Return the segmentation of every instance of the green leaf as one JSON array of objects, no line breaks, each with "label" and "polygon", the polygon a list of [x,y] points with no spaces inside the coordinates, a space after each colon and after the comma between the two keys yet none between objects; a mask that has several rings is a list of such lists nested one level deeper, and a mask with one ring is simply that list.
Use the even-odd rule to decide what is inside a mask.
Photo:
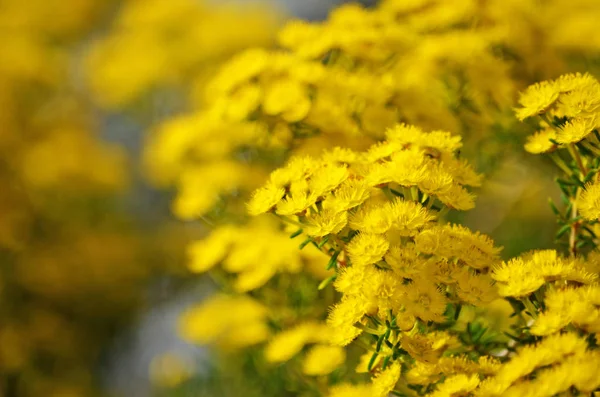
[{"label": "green leaf", "polygon": [[337,262],[337,259],[341,251],[336,251],[330,259],[329,261],[326,269],[329,270],[335,266]]},{"label": "green leaf", "polygon": [[335,274],[322,281],[318,286],[318,290],[322,290],[323,289],[333,281],[337,278],[337,274]]},{"label": "green leaf", "polygon": [[557,231],[556,235],[556,239],[559,239],[564,235],[571,229],[571,225],[569,224],[565,224]]},{"label": "green leaf", "polygon": [[291,240],[292,239],[300,235],[301,233],[302,235],[303,229],[300,229],[290,235]]}]

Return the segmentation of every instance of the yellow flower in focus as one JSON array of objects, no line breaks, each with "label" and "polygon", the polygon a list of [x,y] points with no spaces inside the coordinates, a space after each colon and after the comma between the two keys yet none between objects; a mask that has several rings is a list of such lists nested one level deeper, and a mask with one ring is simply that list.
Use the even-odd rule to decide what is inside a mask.
[{"label": "yellow flower in focus", "polygon": [[575,118],[570,120],[557,131],[556,141],[563,144],[567,144],[576,143],[587,137],[595,129],[600,127],[600,119],[597,117],[590,117],[586,118]]},{"label": "yellow flower in focus", "polygon": [[346,358],[346,354],[344,348],[339,346],[315,345],[307,354],[303,363],[303,371],[305,374],[314,376],[321,375],[326,375],[332,372],[337,368],[343,365]]},{"label": "yellow flower in focus", "polygon": [[403,302],[408,312],[416,317],[420,318],[424,321],[443,322],[444,318],[443,314],[446,308],[447,300],[440,290],[433,284],[426,280],[422,279],[417,279],[407,286],[407,296],[405,301]]},{"label": "yellow flower in focus", "polygon": [[583,217],[590,220],[596,220],[600,218],[600,183],[588,183],[585,187],[577,201],[577,205],[578,209]]},{"label": "yellow flower in focus", "polygon": [[372,381],[373,397],[383,397],[387,396],[394,388],[400,377],[402,367],[399,362],[395,362],[387,368],[376,374]]},{"label": "yellow flower in focus", "polygon": [[347,216],[347,212],[340,212],[336,213],[330,210],[324,210],[307,218],[308,225],[304,229],[307,235],[317,237],[322,237],[331,234],[337,234],[345,227],[348,221]]},{"label": "yellow flower in focus", "polygon": [[345,346],[354,340],[357,336],[361,334],[361,330],[355,327],[354,324],[360,320],[365,315],[365,308],[360,303],[357,298],[351,297],[342,299],[340,302],[334,305],[330,312],[327,320],[327,324],[331,329],[329,342],[334,345]]},{"label": "yellow flower in focus", "polygon": [[530,267],[528,263],[521,258],[514,258],[509,261],[505,262],[501,265],[494,268],[492,272],[492,278],[499,282],[498,289],[501,296],[512,296],[516,297],[528,295],[540,288],[545,282],[544,277]]},{"label": "yellow flower in focus", "polygon": [[527,118],[544,112],[559,99],[560,88],[553,82],[545,81],[529,86],[526,90],[520,94],[519,103],[522,107],[516,110],[517,116],[521,121]]},{"label": "yellow flower in focus", "polygon": [[268,212],[274,208],[277,203],[281,200],[285,193],[285,190],[272,184],[269,184],[253,192],[250,200],[247,205],[249,214],[255,216]]},{"label": "yellow flower in focus", "polygon": [[457,295],[465,302],[478,306],[482,306],[498,298],[498,294],[493,284],[493,280],[487,275],[474,275],[465,269],[456,276],[457,280]]},{"label": "yellow flower in focus", "polygon": [[388,250],[389,244],[384,235],[364,233],[360,233],[354,237],[347,247],[347,251],[351,261],[354,266],[364,266],[375,263],[382,259]]}]

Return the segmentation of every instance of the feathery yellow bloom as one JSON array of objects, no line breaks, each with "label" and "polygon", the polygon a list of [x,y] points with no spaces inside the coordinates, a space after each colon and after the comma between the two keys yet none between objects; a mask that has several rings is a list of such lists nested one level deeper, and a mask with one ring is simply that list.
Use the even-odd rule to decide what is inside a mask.
[{"label": "feathery yellow bloom", "polygon": [[366,201],[370,195],[369,187],[360,180],[347,180],[336,189],[334,195],[328,196],[323,202],[323,208],[330,209],[334,211],[346,211],[359,205]]},{"label": "feathery yellow bloom", "polygon": [[402,124],[391,128],[386,131],[386,138],[391,141],[399,143],[404,146],[415,145],[425,148],[434,149],[441,152],[454,152],[462,147],[462,138],[458,135],[452,135],[450,132],[437,130],[426,133],[417,127]]},{"label": "feathery yellow bloom", "polygon": [[433,254],[448,258],[458,258],[467,265],[476,269],[484,269],[494,265],[498,260],[498,256],[501,248],[495,247],[493,242],[489,237],[477,232],[473,232],[463,226],[457,225],[440,225],[424,230],[415,237],[416,249],[424,253]]},{"label": "feathery yellow bloom", "polygon": [[524,146],[525,150],[532,154],[536,154],[545,153],[550,151],[556,147],[556,145],[550,141],[557,139],[557,135],[555,130],[548,128],[537,132],[531,136],[527,137],[527,141]]},{"label": "feathery yellow bloom", "polygon": [[457,287],[456,291],[459,298],[466,302],[476,306],[480,306],[489,303],[498,298],[498,295],[492,279],[485,275],[474,275],[466,269],[464,269],[456,275],[457,281]]},{"label": "feathery yellow bloom", "polygon": [[363,331],[353,326],[365,315],[365,309],[359,300],[353,297],[344,297],[340,302],[333,306],[327,319],[327,324],[331,331],[329,334],[329,342],[334,345],[345,346],[354,340]]},{"label": "feathery yellow bloom", "polygon": [[447,301],[443,294],[431,282],[421,279],[417,279],[407,286],[407,296],[404,302],[407,312],[425,321],[443,322],[444,318],[443,314],[446,308]]},{"label": "feathery yellow bloom", "polygon": [[347,247],[347,251],[352,264],[355,266],[364,266],[375,263],[382,259],[388,250],[389,246],[389,243],[384,235],[365,233],[360,233],[353,238]]},{"label": "feathery yellow bloom", "polygon": [[544,112],[558,100],[560,91],[558,86],[554,82],[544,81],[530,86],[524,91],[520,93],[519,104],[523,107],[516,109],[517,117],[521,120]]},{"label": "feathery yellow bloom", "polygon": [[[407,351],[411,357],[418,361],[432,364],[436,363],[443,353],[444,349],[442,348],[446,347],[446,341],[443,333],[433,333],[428,335],[418,334],[411,335],[407,334],[402,335],[401,344],[402,348]],[[440,340],[436,340],[436,336],[440,336]]]},{"label": "feathery yellow bloom", "polygon": [[306,219],[307,225],[303,228],[307,235],[317,237],[322,237],[331,234],[337,234],[345,227],[348,221],[347,212],[336,212],[326,209],[314,214],[309,215]]},{"label": "feathery yellow bloom", "polygon": [[400,377],[401,371],[401,367],[400,363],[396,361],[384,370],[376,374],[372,381],[373,397],[386,397],[394,388]]},{"label": "feathery yellow bloom", "polygon": [[558,130],[556,138],[557,142],[564,144],[576,143],[587,137],[592,131],[600,126],[600,118],[593,116],[595,117],[575,118],[570,120]]},{"label": "feathery yellow bloom", "polygon": [[535,335],[548,335],[557,332],[571,323],[577,327],[584,329],[588,332],[600,332],[600,288],[596,285],[590,285],[577,288],[553,289],[547,292],[544,302],[547,309],[537,317],[531,328],[531,333]]},{"label": "feathery yellow bloom", "polygon": [[507,389],[520,379],[532,373],[538,368],[561,362],[570,356],[575,356],[583,354],[586,351],[587,345],[586,341],[573,333],[566,333],[547,337],[537,344],[521,348],[511,360],[504,364],[497,374],[481,383],[475,393],[476,396],[503,396]]},{"label": "feathery yellow bloom", "polygon": [[280,215],[288,215],[286,216],[302,214],[305,211],[316,202],[317,196],[307,191],[303,192],[299,191],[294,194],[294,193],[287,194],[284,199],[277,203],[275,212]]},{"label": "feathery yellow bloom", "polygon": [[596,220],[600,218],[600,183],[588,183],[585,187],[577,201],[577,205],[578,209],[583,217],[590,220]]},{"label": "feathery yellow bloom", "polygon": [[461,186],[456,185],[452,185],[447,192],[438,194],[438,199],[444,204],[448,207],[454,209],[462,211],[466,211],[471,209],[475,207],[475,196],[471,193]]},{"label": "feathery yellow bloom", "polygon": [[568,117],[586,117],[600,111],[600,84],[596,79],[586,84],[580,84],[577,88],[570,91],[561,96],[560,101],[560,109],[563,114]]},{"label": "feathery yellow bloom", "polygon": [[387,203],[382,205],[376,205],[364,206],[354,213],[350,220],[350,226],[354,229],[365,233],[378,234],[382,234],[388,231],[392,226],[393,220],[393,216],[390,212],[390,209]]},{"label": "feathery yellow bloom", "polygon": [[314,195],[321,196],[336,188],[348,178],[349,174],[346,166],[331,165],[329,166],[324,166],[316,170],[310,179],[309,184],[309,188]]},{"label": "feathery yellow bloom", "polygon": [[492,273],[492,278],[499,282],[498,287],[498,291],[501,296],[507,296],[518,297],[530,294],[538,289],[544,284],[545,280],[540,274],[530,267],[528,263],[521,258],[514,258],[493,268]]},{"label": "feathery yellow bloom", "polygon": [[586,394],[590,393],[600,385],[600,378],[598,375],[598,368],[600,368],[600,354],[597,352],[588,352],[586,353],[566,358],[563,362],[558,365],[542,371],[536,375],[535,379],[518,383],[507,389],[502,395],[510,397],[531,396],[549,397],[557,395],[574,387],[580,392]]},{"label": "feathery yellow bloom", "polygon": [[350,149],[340,147],[336,147],[330,150],[326,150],[323,154],[322,158],[325,163],[332,163],[351,164],[357,162],[359,159],[359,154],[354,151]]},{"label": "feathery yellow bloom", "polygon": [[437,364],[433,364],[421,361],[415,361],[411,368],[406,372],[403,375],[406,380],[408,384],[417,385],[427,385],[437,382],[441,377],[441,372]]},{"label": "feathery yellow bloom", "polygon": [[448,171],[452,176],[454,181],[460,185],[477,187],[481,186],[482,179],[482,175],[475,172],[472,166],[464,159],[458,159],[453,156],[443,156],[442,159],[444,169]]},{"label": "feathery yellow bloom", "polygon": [[275,206],[283,197],[285,193],[284,189],[271,184],[269,184],[256,190],[252,195],[250,200],[247,205],[249,214],[254,216],[262,214],[272,210]]},{"label": "feathery yellow bloom", "polygon": [[395,274],[403,278],[413,279],[422,273],[427,262],[424,258],[420,257],[413,244],[403,245],[405,246],[392,245],[387,253],[386,252],[385,259],[386,263],[390,266]]},{"label": "feathery yellow bloom", "polygon": [[477,374],[470,375],[460,374],[452,375],[445,379],[443,383],[439,384],[434,392],[426,395],[432,397],[453,397],[459,395],[465,395],[473,391],[478,385],[480,381]]},{"label": "feathery yellow bloom", "polygon": [[332,372],[337,368],[343,365],[346,359],[346,354],[344,348],[339,346],[316,345],[308,352],[303,362],[303,371],[305,374],[314,376],[321,375],[326,375]]},{"label": "feathery yellow bloom", "polygon": [[450,193],[453,183],[452,175],[444,170],[441,165],[431,165],[426,168],[426,172],[424,178],[416,185],[425,193],[436,196],[446,195]]},{"label": "feathery yellow bloom", "polygon": [[413,201],[408,201],[400,199],[395,200],[387,205],[385,210],[389,215],[392,221],[392,226],[395,232],[403,236],[414,236],[421,230],[427,227],[430,222],[435,220],[435,216],[427,211],[422,205]]}]

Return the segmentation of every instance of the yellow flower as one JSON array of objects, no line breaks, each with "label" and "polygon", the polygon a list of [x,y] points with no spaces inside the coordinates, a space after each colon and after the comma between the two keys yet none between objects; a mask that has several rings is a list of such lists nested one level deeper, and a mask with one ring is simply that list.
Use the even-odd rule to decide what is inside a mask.
[{"label": "yellow flower", "polygon": [[423,206],[416,202],[412,201],[408,201],[400,199],[396,199],[396,200],[388,204],[385,209],[392,221],[392,226],[395,232],[403,236],[414,236],[421,230],[427,227],[431,221],[435,220],[435,216],[427,211]]},{"label": "yellow flower", "polygon": [[389,243],[384,235],[364,233],[360,233],[353,238],[346,248],[351,261],[352,265],[357,266],[364,266],[375,263],[382,259],[389,247]]},{"label": "yellow flower", "polygon": [[203,344],[210,343],[215,343],[220,347],[226,349],[236,349],[264,342],[269,336],[269,329],[266,323],[268,309],[261,304],[248,296],[235,296],[217,295],[190,309],[180,318],[180,333],[183,338],[191,342]]},{"label": "yellow flower", "polygon": [[396,245],[392,245],[385,256],[385,261],[392,269],[397,276],[404,278],[413,279],[419,275],[424,269],[426,262],[423,258],[419,257],[418,253],[413,244],[409,244],[402,246]]},{"label": "yellow flower", "polygon": [[594,129],[600,127],[600,123],[597,117],[577,118],[572,119],[559,129],[556,138],[557,142],[564,144],[576,143],[587,137]]},{"label": "yellow flower", "polygon": [[556,145],[550,141],[557,139],[557,135],[555,130],[548,128],[537,132],[531,136],[527,137],[527,141],[524,146],[525,150],[532,154],[536,154],[545,153],[550,151],[556,147]]},{"label": "yellow flower", "polygon": [[322,157],[325,163],[332,163],[351,164],[357,162],[359,159],[359,155],[354,151],[350,149],[340,147],[336,147],[330,150],[326,150],[323,154]]},{"label": "yellow flower", "polygon": [[544,81],[530,86],[523,92],[520,92],[519,103],[522,107],[516,110],[517,117],[521,120],[545,112],[550,106],[556,102],[559,97],[560,91],[558,86],[554,82]]},{"label": "yellow flower", "polygon": [[588,183],[585,187],[577,201],[577,205],[578,209],[583,217],[590,220],[596,220],[600,218],[600,183]]},{"label": "yellow flower", "polygon": [[458,282],[456,291],[459,298],[466,302],[476,306],[481,306],[494,300],[498,297],[496,289],[493,285],[493,280],[487,276],[483,275],[477,275],[471,274],[468,270],[464,269],[456,277]]},{"label": "yellow flower", "polygon": [[346,211],[359,205],[366,201],[370,195],[369,187],[361,180],[347,180],[340,185],[338,189],[335,190],[334,195],[328,196],[323,202],[323,207],[337,212]]},{"label": "yellow flower", "polygon": [[345,227],[348,221],[347,216],[347,212],[336,212],[326,209],[309,216],[305,220],[309,223],[304,229],[308,236],[322,237],[331,234],[337,234]]},{"label": "yellow flower", "polygon": [[303,363],[303,372],[308,375],[326,375],[332,372],[337,368],[344,364],[346,358],[346,354],[344,348],[339,346],[315,345],[307,354]]},{"label": "yellow flower", "polygon": [[372,397],[387,397],[394,388],[400,377],[401,371],[401,367],[400,363],[396,361],[387,368],[379,373],[373,378],[372,383],[373,392]]},{"label": "yellow flower", "polygon": [[452,175],[447,172],[439,165],[432,165],[426,168],[426,173],[422,181],[420,181],[417,185],[421,191],[430,195],[439,196],[449,194],[452,187],[453,181]]},{"label": "yellow flower", "polygon": [[439,291],[435,285],[428,281],[423,279],[417,279],[407,286],[407,296],[404,302],[407,312],[426,321],[443,322],[444,318],[443,314],[446,308],[447,301],[443,294]]},{"label": "yellow flower", "polygon": [[387,204],[381,205],[366,205],[359,209],[350,219],[350,226],[354,229],[365,233],[378,234],[382,234],[388,231],[392,227],[393,217]]},{"label": "yellow flower", "polygon": [[308,96],[307,88],[299,82],[288,79],[276,81],[265,88],[265,95],[263,103],[263,111],[268,115],[275,115],[282,114],[283,119],[291,123],[299,121],[305,118],[309,113],[311,106],[311,102]]},{"label": "yellow flower", "polygon": [[301,214],[305,211],[316,202],[317,198],[318,197],[308,192],[301,192],[301,191],[294,194],[288,194],[283,200],[279,201],[276,207],[276,213],[280,215],[296,215]]},{"label": "yellow flower", "polygon": [[421,361],[416,361],[412,366],[407,372],[403,374],[408,384],[419,385],[428,385],[434,383],[441,378],[441,372],[437,365]]},{"label": "yellow flower", "polygon": [[452,176],[454,181],[459,184],[465,186],[471,186],[476,187],[481,186],[482,179],[482,175],[475,172],[470,164],[464,159],[458,159],[453,156],[443,156],[442,161],[444,169],[448,171]]},{"label": "yellow flower", "polygon": [[265,349],[265,357],[268,362],[286,362],[299,352],[306,344],[310,343],[325,342],[328,336],[327,327],[323,324],[315,322],[306,322],[279,333],[273,337]]},{"label": "yellow flower", "polygon": [[331,388],[329,392],[328,397],[369,397],[373,395],[373,389],[371,384],[365,384],[355,385],[347,383],[342,383],[335,386]]},{"label": "yellow flower", "polygon": [[234,228],[228,227],[222,227],[212,232],[206,239],[195,242],[188,246],[188,255],[190,259],[188,267],[191,271],[199,273],[207,271],[221,261],[227,254],[230,246],[236,238],[237,232]]},{"label": "yellow flower", "polygon": [[538,368],[561,362],[570,356],[583,354],[587,348],[587,344],[585,340],[572,333],[566,333],[547,337],[537,344],[524,347],[519,350],[515,356],[501,367],[497,374],[481,383],[475,393],[476,396],[504,396],[506,391],[509,387],[520,379],[532,373]]},{"label": "yellow flower", "polygon": [[327,325],[331,328],[331,332],[329,334],[329,342],[334,345],[345,346],[354,340],[363,331],[353,326],[365,315],[365,309],[361,303],[355,298],[344,297],[340,302],[334,305],[329,314],[327,321]]},{"label": "yellow flower", "polygon": [[448,191],[444,193],[438,194],[438,199],[444,204],[448,207],[456,210],[465,211],[469,210],[475,207],[475,196],[469,192],[461,186],[456,185],[452,185]]},{"label": "yellow flower", "polygon": [[580,393],[584,393],[587,395],[600,386],[600,378],[597,373],[600,363],[600,354],[595,351],[566,358],[563,362],[555,366],[539,372],[533,380],[524,381],[514,385],[506,390],[502,395],[510,397],[516,397],[533,395],[543,397],[549,397],[557,395],[567,391],[573,387],[577,389]]},{"label": "yellow flower", "polygon": [[285,190],[272,184],[269,184],[258,189],[253,193],[251,198],[247,205],[249,214],[255,216],[270,211],[278,204],[285,194]]},{"label": "yellow flower", "polygon": [[478,385],[480,381],[477,374],[469,375],[460,374],[447,377],[442,384],[439,384],[434,392],[426,395],[432,397],[453,397],[459,395],[465,395],[473,391]]},{"label": "yellow flower", "polygon": [[348,178],[348,169],[344,166],[330,165],[328,166],[324,166],[315,171],[309,182],[309,188],[314,195],[321,196],[336,188]]},{"label": "yellow flower", "polygon": [[518,297],[528,295],[540,288],[544,284],[545,280],[536,270],[531,268],[528,263],[521,258],[514,258],[493,268],[491,276],[495,280],[500,282],[498,286],[498,291],[501,296],[507,296]]}]

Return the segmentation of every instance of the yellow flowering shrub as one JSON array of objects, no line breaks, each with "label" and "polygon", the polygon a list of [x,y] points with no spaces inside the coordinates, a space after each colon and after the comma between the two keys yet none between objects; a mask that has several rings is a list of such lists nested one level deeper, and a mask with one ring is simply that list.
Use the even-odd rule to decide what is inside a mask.
[{"label": "yellow flowering shrub", "polygon": [[[349,4],[338,7],[324,22],[289,21],[278,33],[277,48],[250,48],[235,55],[206,80],[201,103],[159,124],[150,135],[143,155],[147,173],[158,185],[175,189],[172,212],[184,221],[203,220],[212,230],[187,248],[189,271],[208,274],[222,294],[199,304],[183,317],[181,333],[188,342],[215,345],[215,357],[226,361],[249,351],[258,374],[275,385],[273,395],[341,396],[403,396],[586,395],[598,391],[598,314],[600,166],[600,86],[596,78],[600,48],[593,22],[600,14],[600,5],[593,1],[511,1],[382,0],[372,7]],[[558,223],[555,247],[548,243],[512,258],[495,243],[494,206],[477,211],[475,191],[490,181],[475,170],[503,172],[502,165],[513,164],[517,170],[537,164],[543,176],[553,172],[524,153],[546,154],[557,166],[562,205],[550,204]],[[517,171],[502,177],[529,184]],[[519,151],[514,143],[537,128]],[[536,212],[545,206],[527,203]],[[529,221],[516,218],[517,228]]]}]

